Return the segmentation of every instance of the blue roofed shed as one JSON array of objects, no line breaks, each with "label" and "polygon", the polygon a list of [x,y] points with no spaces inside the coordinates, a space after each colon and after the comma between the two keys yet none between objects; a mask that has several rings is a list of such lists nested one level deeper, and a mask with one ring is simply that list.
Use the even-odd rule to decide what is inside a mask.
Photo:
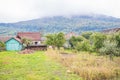
[{"label": "blue roofed shed", "polygon": [[22,45],[21,41],[17,38],[11,38],[5,42],[6,48],[6,50],[11,51],[15,50],[16,51],[22,50]]}]

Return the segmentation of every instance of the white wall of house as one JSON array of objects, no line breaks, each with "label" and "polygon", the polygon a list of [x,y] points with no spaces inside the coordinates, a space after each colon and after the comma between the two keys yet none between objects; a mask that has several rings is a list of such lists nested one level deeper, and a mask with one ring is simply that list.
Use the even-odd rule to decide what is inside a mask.
[{"label": "white wall of house", "polygon": [[41,41],[32,41],[32,45],[40,45],[41,43]]}]

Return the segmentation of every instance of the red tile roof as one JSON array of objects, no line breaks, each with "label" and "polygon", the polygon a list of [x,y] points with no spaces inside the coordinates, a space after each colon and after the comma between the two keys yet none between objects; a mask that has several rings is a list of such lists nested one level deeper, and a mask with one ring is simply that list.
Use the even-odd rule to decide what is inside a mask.
[{"label": "red tile roof", "polygon": [[71,33],[67,33],[65,36],[66,39],[69,39],[73,36],[77,36],[77,34],[73,32],[69,32]]},{"label": "red tile roof", "polygon": [[0,37],[0,41],[5,42],[11,39],[12,38],[13,38],[19,42],[21,43],[21,40],[19,38],[13,37]]},{"label": "red tile roof", "polygon": [[0,37],[0,41],[3,42],[5,42],[11,38],[12,37]]},{"label": "red tile roof", "polygon": [[29,39],[33,41],[40,41],[41,39],[41,34],[38,32],[19,32],[18,34],[17,32],[17,37],[21,39],[24,38]]},{"label": "red tile roof", "polygon": [[15,39],[19,42],[22,43],[22,42],[19,38],[13,37]]}]

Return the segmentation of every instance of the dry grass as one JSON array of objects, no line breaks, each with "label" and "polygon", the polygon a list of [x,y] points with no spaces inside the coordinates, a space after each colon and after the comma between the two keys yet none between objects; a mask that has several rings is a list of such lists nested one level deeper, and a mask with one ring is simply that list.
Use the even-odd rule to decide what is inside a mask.
[{"label": "dry grass", "polygon": [[[59,62],[63,65],[67,67],[68,70],[66,72],[70,73],[74,73],[79,75],[80,76],[84,79],[87,80],[119,80],[118,77],[120,77],[120,57],[114,58],[114,61],[110,61],[108,57],[102,56],[97,56],[90,54],[82,52],[78,54],[60,54],[60,51],[56,50],[58,49],[52,50],[54,49],[48,49],[46,53],[47,55],[48,56],[54,60],[58,61]],[[63,48],[62,51],[63,53]]]}]

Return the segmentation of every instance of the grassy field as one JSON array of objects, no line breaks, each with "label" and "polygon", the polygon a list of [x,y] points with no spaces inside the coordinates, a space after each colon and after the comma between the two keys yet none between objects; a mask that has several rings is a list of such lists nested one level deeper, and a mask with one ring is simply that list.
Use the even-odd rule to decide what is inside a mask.
[{"label": "grassy field", "polygon": [[[69,50],[65,50],[65,53],[64,50],[59,51],[57,50],[52,50],[52,49],[45,52],[40,51],[32,54],[20,54],[16,52],[11,52],[3,51],[5,52],[0,52],[0,80],[119,80],[120,78],[120,57],[115,57],[113,61],[110,61],[108,57],[102,56],[97,56],[93,54],[90,54],[86,52],[82,52],[74,54]],[[60,54],[60,52],[63,52],[63,54]],[[65,54],[68,53],[70,54]]]},{"label": "grassy field", "polygon": [[4,51],[6,52],[0,52],[0,80],[81,80],[79,76],[71,73],[71,74],[68,73],[67,70],[68,72],[67,68],[64,67],[60,64],[53,60],[49,59],[49,57],[47,57],[44,53],[46,52],[36,52],[32,54],[19,54],[16,52],[10,52]]},{"label": "grassy field", "polygon": [[[64,50],[55,50],[49,49],[46,53],[49,57],[50,58],[58,62],[59,63],[60,63],[64,66],[69,70],[69,73],[73,73],[78,75],[84,79],[85,80],[120,80],[120,57],[114,57],[114,60],[112,61],[108,58],[110,57],[104,56],[97,56],[96,53],[82,52],[73,53],[70,51],[66,51],[66,49],[64,53]],[[67,52],[70,52],[68,55]],[[63,54],[60,54],[61,53]]]}]

